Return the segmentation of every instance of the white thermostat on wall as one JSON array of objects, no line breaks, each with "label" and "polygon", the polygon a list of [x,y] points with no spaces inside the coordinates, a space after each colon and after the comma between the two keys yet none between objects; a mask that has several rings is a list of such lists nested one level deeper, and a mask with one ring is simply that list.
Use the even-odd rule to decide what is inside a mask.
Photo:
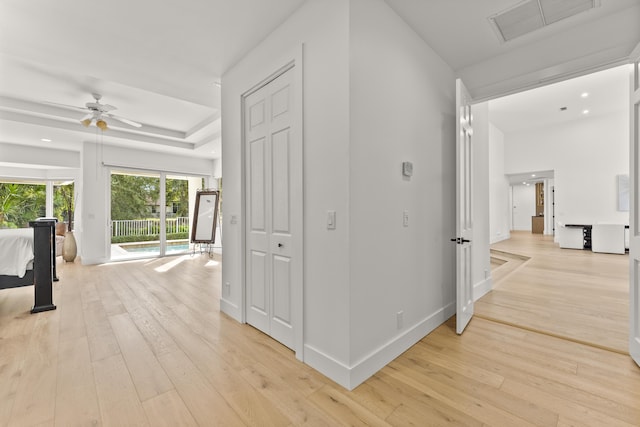
[{"label": "white thermostat on wall", "polygon": [[410,162],[403,162],[402,165],[402,170],[403,176],[407,177],[411,177],[413,172],[413,164]]}]

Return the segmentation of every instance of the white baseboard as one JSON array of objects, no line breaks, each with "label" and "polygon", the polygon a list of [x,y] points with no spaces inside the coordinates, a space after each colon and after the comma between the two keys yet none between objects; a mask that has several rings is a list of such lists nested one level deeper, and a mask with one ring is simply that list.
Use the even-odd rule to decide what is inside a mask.
[{"label": "white baseboard", "polygon": [[83,265],[93,265],[104,264],[110,262],[110,259],[104,258],[86,258],[82,256],[78,256],[79,259],[80,257],[80,263]]},{"label": "white baseboard", "polygon": [[510,239],[510,233],[506,233],[505,235],[495,236],[491,238],[490,243],[491,244]]},{"label": "white baseboard", "polygon": [[305,345],[304,356],[304,362],[347,389],[352,390],[381,369],[455,314],[455,303],[452,302],[424,319],[414,326],[396,337],[350,367],[332,358],[309,345]]},{"label": "white baseboard", "polygon": [[220,311],[226,314],[231,317],[238,322],[242,323],[242,314],[239,306],[221,297],[220,302]]},{"label": "white baseboard", "polygon": [[475,284],[474,283],[473,289],[474,301],[476,301],[487,293],[492,290],[492,278],[490,277],[482,281]]},{"label": "white baseboard", "polygon": [[350,385],[350,370],[348,366],[343,363],[320,351],[309,345],[304,345],[304,363],[310,366],[316,370],[340,385],[345,388],[351,390]]}]

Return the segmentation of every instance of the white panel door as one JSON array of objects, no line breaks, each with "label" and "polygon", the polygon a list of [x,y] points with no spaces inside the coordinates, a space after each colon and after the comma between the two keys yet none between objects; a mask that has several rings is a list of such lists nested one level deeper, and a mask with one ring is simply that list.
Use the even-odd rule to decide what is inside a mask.
[{"label": "white panel door", "polygon": [[472,210],[473,200],[472,163],[473,165],[472,124],[471,104],[472,99],[462,81],[459,78],[456,82],[456,215],[456,275],[456,333],[461,334],[472,318],[474,309],[471,250],[473,230],[473,214]]},{"label": "white panel door", "polygon": [[630,91],[630,110],[631,114],[630,121],[631,126],[630,131],[630,193],[631,197],[630,226],[630,338],[629,351],[631,356],[638,365],[640,365],[640,64],[640,43],[632,55],[633,69]]},{"label": "white panel door", "polygon": [[292,316],[292,291],[295,263],[301,262],[294,247],[293,230],[292,183],[295,167],[292,163],[297,156],[293,155],[292,123],[293,119],[292,70],[289,70],[245,98],[245,115],[246,201],[247,224],[246,237],[246,321],[292,349],[294,342]]},{"label": "white panel door", "polygon": [[532,231],[532,216],[535,216],[536,209],[535,200],[535,186],[515,185],[512,188],[512,202],[513,209],[512,230]]}]

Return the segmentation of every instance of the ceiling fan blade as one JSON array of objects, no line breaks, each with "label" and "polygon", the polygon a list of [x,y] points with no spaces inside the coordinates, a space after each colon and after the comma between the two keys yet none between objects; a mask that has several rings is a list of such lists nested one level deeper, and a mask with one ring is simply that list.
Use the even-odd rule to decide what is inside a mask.
[{"label": "ceiling fan blade", "polygon": [[85,104],[87,109],[98,111],[102,113],[105,113],[117,109],[117,107],[107,104],[102,104],[98,102],[88,102]]},{"label": "ceiling fan blade", "polygon": [[125,118],[121,117],[111,114],[107,114],[107,116],[114,119],[124,123],[135,127],[140,128],[142,125],[138,123]]},{"label": "ceiling fan blade", "polygon": [[87,108],[75,106],[64,104],[56,103],[45,101],[42,103],[49,105],[71,109],[78,111],[86,112],[87,110]]}]

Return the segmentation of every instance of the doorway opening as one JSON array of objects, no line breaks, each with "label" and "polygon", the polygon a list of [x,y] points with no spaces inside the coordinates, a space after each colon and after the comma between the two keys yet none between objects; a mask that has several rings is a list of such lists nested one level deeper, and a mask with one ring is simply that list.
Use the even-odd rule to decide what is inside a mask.
[{"label": "doorway opening", "polygon": [[[619,175],[628,173],[629,158],[628,133],[629,66],[622,66],[487,102],[490,127],[490,143],[501,148],[502,162],[489,160],[492,173],[501,174],[499,181],[493,174],[490,186],[491,248],[531,257],[505,279],[494,284],[493,291],[482,298],[476,306],[478,316],[621,352],[628,352],[628,255],[618,255],[594,253],[587,249],[560,249],[557,242],[558,225],[565,224],[629,223],[628,211],[618,211],[616,179]],[[535,188],[525,185],[540,177],[531,177],[532,171],[552,171],[554,175],[545,190],[544,234],[532,234],[537,214]],[[531,179],[518,181],[509,178],[528,175]],[[529,203],[525,212],[516,212],[517,208]],[[617,335],[617,342],[608,341],[612,335]],[[511,218],[511,225],[505,222],[504,217]],[[518,198],[528,191],[523,202]]]}]

